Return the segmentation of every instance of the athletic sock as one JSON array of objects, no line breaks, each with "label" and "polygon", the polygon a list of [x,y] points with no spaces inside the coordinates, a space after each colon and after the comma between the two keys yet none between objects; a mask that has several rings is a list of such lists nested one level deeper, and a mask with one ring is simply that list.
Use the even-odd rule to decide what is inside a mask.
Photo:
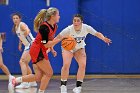
[{"label": "athletic sock", "polygon": [[83,82],[84,81],[77,80],[76,85],[76,87],[81,87]]},{"label": "athletic sock", "polygon": [[66,86],[67,84],[67,80],[62,80],[61,78],[61,86],[64,85]]},{"label": "athletic sock", "polygon": [[45,93],[45,90],[41,90],[39,89],[38,93]]}]

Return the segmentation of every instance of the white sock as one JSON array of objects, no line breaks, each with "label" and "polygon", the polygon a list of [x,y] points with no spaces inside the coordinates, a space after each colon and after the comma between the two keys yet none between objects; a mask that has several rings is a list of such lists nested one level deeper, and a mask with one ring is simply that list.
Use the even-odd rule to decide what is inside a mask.
[{"label": "white sock", "polygon": [[76,80],[82,82],[84,81],[82,80]]},{"label": "white sock", "polygon": [[66,80],[60,79],[62,80],[60,81],[68,81]]},{"label": "white sock", "polygon": [[39,89],[38,93],[45,93],[45,90],[41,90]]},{"label": "white sock", "polygon": [[11,76],[12,77],[11,73],[9,76],[8,74],[9,80],[10,83],[12,80]]},{"label": "white sock", "polygon": [[17,79],[16,77],[16,82],[19,83],[23,82],[22,81],[22,77],[18,77]]},{"label": "white sock", "polygon": [[9,76],[9,78],[13,76],[11,74],[7,75]]}]

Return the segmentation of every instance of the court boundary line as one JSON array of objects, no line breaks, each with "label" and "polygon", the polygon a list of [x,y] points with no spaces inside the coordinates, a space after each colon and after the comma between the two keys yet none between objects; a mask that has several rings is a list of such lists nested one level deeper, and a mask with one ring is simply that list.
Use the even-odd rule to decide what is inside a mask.
[{"label": "court boundary line", "polygon": [[[127,78],[132,79],[130,78],[134,79],[132,78],[138,78],[139,80],[140,76],[140,75],[101,75],[103,74],[99,75],[95,74],[96,75],[87,75],[86,74],[85,79],[97,79],[95,78],[99,79],[102,78],[100,79],[105,78]],[[8,80],[8,77],[5,75],[0,75],[0,80]],[[51,78],[54,79],[59,79],[62,77],[59,75],[55,75]],[[69,79],[76,79],[76,75],[71,75],[70,74]],[[16,77],[22,76],[20,75],[12,75]]]}]

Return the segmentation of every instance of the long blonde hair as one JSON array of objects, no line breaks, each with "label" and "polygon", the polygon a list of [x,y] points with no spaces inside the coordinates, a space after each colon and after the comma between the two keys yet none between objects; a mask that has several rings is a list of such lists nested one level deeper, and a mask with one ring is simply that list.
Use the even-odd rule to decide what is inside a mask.
[{"label": "long blonde hair", "polygon": [[37,15],[34,20],[34,31],[37,32],[38,32],[38,29],[41,23],[45,21],[49,21],[50,20],[52,15],[57,15],[55,14],[59,11],[58,10],[57,8],[50,7],[52,8],[46,9],[41,9],[39,13]]}]

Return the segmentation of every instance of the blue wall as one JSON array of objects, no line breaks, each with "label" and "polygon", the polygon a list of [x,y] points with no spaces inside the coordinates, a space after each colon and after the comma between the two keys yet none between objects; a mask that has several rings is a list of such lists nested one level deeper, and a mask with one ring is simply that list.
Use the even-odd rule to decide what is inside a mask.
[{"label": "blue wall", "polygon": [[140,14],[140,9],[139,5],[140,1],[138,0],[82,0],[80,4],[80,13],[83,14],[86,23],[92,26],[96,29],[101,32],[105,35],[111,38],[113,43],[109,47],[99,40],[89,35],[89,36],[86,41],[87,43],[87,54],[88,58],[87,63],[87,73],[116,73],[114,74],[121,73],[140,73],[140,57],[139,59],[140,52],[139,48],[140,44],[138,40],[138,36],[140,35],[139,28],[140,30],[140,18],[139,20]]},{"label": "blue wall", "polygon": [[[123,73],[140,73],[140,61],[139,63],[140,57],[139,58],[140,53],[140,49],[139,51],[140,44],[138,40],[140,26],[140,9],[139,5],[140,1],[138,0],[61,0],[57,1],[55,0],[51,0],[51,6],[56,7],[60,10],[60,16],[61,16],[59,24],[59,28],[57,32],[57,34],[64,28],[72,23],[72,20],[73,14],[77,13],[81,13],[84,17],[84,22],[92,26],[98,31],[102,32],[105,35],[111,38],[113,42],[109,47],[103,42],[100,40],[90,35],[89,34],[86,40],[87,46],[86,45],[87,59],[87,74],[100,73],[116,73],[114,74]],[[10,16],[13,12],[20,12],[23,16],[23,21],[28,24],[29,27],[34,35],[35,37],[36,33],[33,30],[33,22],[34,18],[40,9],[44,8],[48,8],[46,5],[45,0],[26,0],[22,1],[18,0],[10,0],[10,2],[9,6],[0,5],[0,32],[6,32],[7,36],[7,40],[4,44],[3,46],[5,50],[3,54],[4,62],[7,66],[9,69],[11,73],[17,74],[21,73],[19,64],[18,62],[20,58],[21,54],[18,50],[18,38],[12,33],[11,29],[13,24],[11,19]],[[55,48],[58,52],[58,56],[54,59],[50,53],[49,57],[50,55],[50,60],[55,74],[60,74],[61,69],[62,65],[62,58],[61,53],[60,42],[59,44],[55,46]],[[74,59],[73,61],[70,70],[70,74],[75,74],[77,72],[77,68],[78,68],[77,64]],[[1,70],[0,73],[4,73]]]}]

